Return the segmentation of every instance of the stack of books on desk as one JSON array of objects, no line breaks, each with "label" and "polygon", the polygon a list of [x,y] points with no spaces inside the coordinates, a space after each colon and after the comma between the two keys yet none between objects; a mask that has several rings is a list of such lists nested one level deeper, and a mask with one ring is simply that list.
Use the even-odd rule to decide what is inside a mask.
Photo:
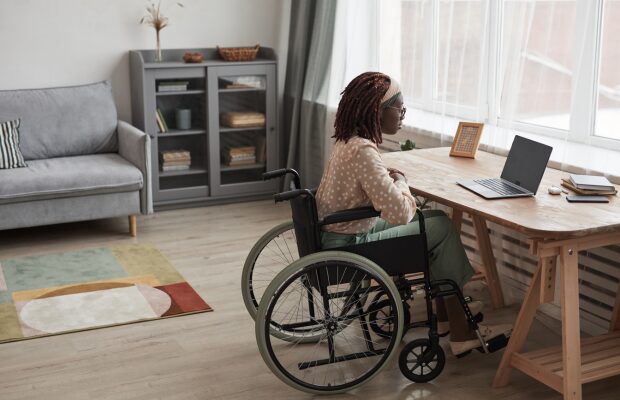
[{"label": "stack of books on desk", "polygon": [[247,146],[245,147],[239,147],[225,148],[223,151],[223,161],[225,165],[230,166],[250,165],[256,163],[256,146]]},{"label": "stack of books on desk", "polygon": [[562,186],[567,187],[578,194],[585,195],[613,195],[617,193],[615,187],[606,177],[600,176],[583,175],[571,174],[569,179],[563,179]]},{"label": "stack of books on desk", "polygon": [[191,156],[189,151],[185,150],[168,150],[159,152],[160,165],[161,171],[171,171],[186,170],[190,169],[191,161]]}]

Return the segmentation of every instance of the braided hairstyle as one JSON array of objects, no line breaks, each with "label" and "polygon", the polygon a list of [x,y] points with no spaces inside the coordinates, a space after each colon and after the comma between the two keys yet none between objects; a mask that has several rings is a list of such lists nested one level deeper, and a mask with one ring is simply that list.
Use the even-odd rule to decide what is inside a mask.
[{"label": "braided hairstyle", "polygon": [[350,138],[355,135],[372,141],[377,144],[382,143],[381,124],[381,100],[390,87],[391,81],[388,75],[378,72],[365,72],[353,79],[347,86],[341,94],[342,96],[338,106],[336,117],[334,125],[336,142],[341,140],[347,143]]}]

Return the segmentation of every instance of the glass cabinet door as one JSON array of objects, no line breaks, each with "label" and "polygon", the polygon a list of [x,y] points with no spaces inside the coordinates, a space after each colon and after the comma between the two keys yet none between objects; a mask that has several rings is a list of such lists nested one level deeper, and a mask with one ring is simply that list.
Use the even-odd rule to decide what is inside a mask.
[{"label": "glass cabinet door", "polygon": [[263,181],[261,176],[265,171],[277,168],[276,96],[275,91],[275,65],[249,65],[247,66],[220,66],[208,68],[209,117],[210,189],[212,196],[236,195],[246,193],[274,192],[278,182]]},{"label": "glass cabinet door", "polygon": [[205,68],[171,68],[151,71],[150,75],[147,129],[152,138],[152,164],[155,170],[153,176],[153,200],[160,204],[181,199],[205,199],[208,195],[208,161],[206,87],[206,79]]}]

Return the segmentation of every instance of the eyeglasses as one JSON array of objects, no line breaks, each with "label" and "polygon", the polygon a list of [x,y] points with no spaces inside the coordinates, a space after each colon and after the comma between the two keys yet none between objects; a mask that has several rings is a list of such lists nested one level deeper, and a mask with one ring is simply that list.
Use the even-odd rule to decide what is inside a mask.
[{"label": "eyeglasses", "polygon": [[398,110],[400,114],[400,119],[403,120],[406,113],[407,109],[403,104],[402,108],[393,106],[389,106],[385,108],[390,108]]}]

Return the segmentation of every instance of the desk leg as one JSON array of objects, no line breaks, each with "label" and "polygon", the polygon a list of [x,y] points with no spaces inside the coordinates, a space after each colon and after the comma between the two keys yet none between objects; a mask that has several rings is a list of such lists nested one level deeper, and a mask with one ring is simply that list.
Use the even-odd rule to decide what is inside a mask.
[{"label": "desk leg", "polygon": [[541,271],[544,266],[544,259],[540,259],[538,263],[537,269],[531,282],[516,320],[514,326],[510,339],[503,355],[493,382],[493,387],[497,388],[505,386],[508,384],[510,378],[512,354],[521,350],[533,321],[540,299],[541,275]]},{"label": "desk leg", "polygon": [[551,302],[554,300],[556,280],[556,267],[557,259],[556,255],[551,257],[546,257],[542,259],[543,263],[543,266],[541,270],[541,280],[540,303],[543,304]]},{"label": "desk leg", "polygon": [[495,309],[500,308],[504,306],[504,299],[499,279],[495,260],[486,223],[484,219],[476,215],[472,215],[474,225],[479,248],[483,264],[486,282],[489,288],[492,304]]},{"label": "desk leg", "polygon": [[462,210],[457,209],[453,208],[452,210],[452,214],[451,218],[454,225],[457,231],[457,232],[461,232],[461,230],[463,214]]},{"label": "desk leg", "polygon": [[561,248],[560,258],[561,262],[560,270],[561,278],[562,331],[563,363],[563,378],[564,400],[582,400],[581,375],[581,356],[580,333],[579,306],[578,265],[578,251],[567,244]]}]

